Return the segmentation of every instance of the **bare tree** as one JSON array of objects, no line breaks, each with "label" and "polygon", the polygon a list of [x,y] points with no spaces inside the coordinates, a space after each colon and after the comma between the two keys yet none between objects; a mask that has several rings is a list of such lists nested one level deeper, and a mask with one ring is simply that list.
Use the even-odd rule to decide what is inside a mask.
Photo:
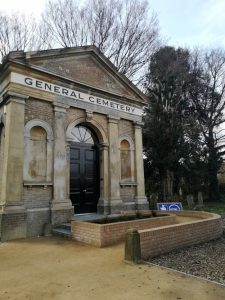
[{"label": "bare tree", "polygon": [[47,7],[43,14],[42,31],[48,33],[48,39],[45,39],[49,47],[55,47],[60,46],[65,47],[91,45],[95,45],[115,64],[119,71],[137,82],[149,59],[154,50],[159,46],[159,28],[156,15],[150,11],[147,1],[139,0],[89,0],[81,7],[76,0],[56,0],[58,1],[49,0]]},{"label": "bare tree", "polygon": [[218,200],[219,196],[217,174],[222,161],[222,157],[225,153],[224,149],[225,145],[224,123],[225,121],[224,111],[225,107],[225,51],[221,49],[212,49],[204,51],[198,49],[193,53],[192,69],[191,73],[192,79],[190,82],[190,97],[194,105],[198,122],[201,129],[207,151],[206,152],[206,157],[208,165],[209,199]]},{"label": "bare tree", "polygon": [[26,50],[30,50],[36,48],[40,48],[40,41],[36,35],[37,25],[33,17],[31,16],[26,16],[18,14],[7,15],[0,12],[0,57],[3,57],[11,51]]},{"label": "bare tree", "polygon": [[[59,0],[57,1],[49,1],[45,11],[44,12],[42,17],[43,21],[42,25],[42,31],[48,34],[48,43],[50,48],[57,47],[55,46],[67,47],[83,45],[82,38],[83,40],[82,29],[81,31],[82,16],[81,12],[76,2],[71,0],[68,1],[64,0]],[[85,26],[85,22],[83,25]]]}]

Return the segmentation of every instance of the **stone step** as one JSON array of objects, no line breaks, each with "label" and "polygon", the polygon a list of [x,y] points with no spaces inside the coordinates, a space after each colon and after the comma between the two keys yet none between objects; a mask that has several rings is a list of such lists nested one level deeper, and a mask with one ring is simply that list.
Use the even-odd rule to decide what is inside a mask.
[{"label": "stone step", "polygon": [[65,223],[58,226],[53,229],[52,230],[52,234],[55,235],[63,237],[68,239],[72,239],[71,229],[71,225],[69,223]]},{"label": "stone step", "polygon": [[[71,224],[69,223],[64,223],[60,225],[59,224],[59,228],[67,229],[67,230],[71,231]],[[57,226],[56,228],[58,228]]]}]

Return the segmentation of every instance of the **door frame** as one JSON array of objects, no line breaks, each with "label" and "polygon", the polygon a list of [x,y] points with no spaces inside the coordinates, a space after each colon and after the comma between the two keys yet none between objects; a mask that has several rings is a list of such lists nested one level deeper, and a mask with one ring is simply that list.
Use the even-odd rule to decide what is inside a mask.
[{"label": "door frame", "polygon": [[105,214],[110,213],[109,194],[109,182],[110,174],[108,169],[109,167],[109,152],[108,154],[109,148],[108,138],[106,132],[107,128],[103,128],[103,126],[92,118],[92,114],[87,113],[86,111],[87,117],[82,117],[78,118],[70,123],[67,127],[66,133],[67,149],[67,191],[68,199],[70,199],[70,144],[74,141],[72,133],[71,134],[72,129],[78,125],[83,125],[89,128],[94,132],[97,137],[99,142],[98,147],[99,145],[99,165],[100,187],[100,195],[98,203],[98,213]]},{"label": "door frame", "polygon": [[[69,175],[69,195],[71,199],[71,183],[70,179],[71,175],[71,166],[72,162],[71,157],[71,148],[75,148],[79,149],[80,153],[80,156],[78,160],[80,165],[81,178],[80,185],[80,195],[81,199],[79,207],[79,210],[77,210],[77,213],[93,213],[97,212],[98,202],[100,195],[100,155],[98,138],[94,131],[88,126],[87,125],[82,123],[83,124],[79,124],[75,127],[83,126],[82,127],[87,129],[91,132],[94,137],[93,140],[94,140],[94,144],[87,143],[83,142],[72,141],[70,144],[69,169],[70,170]],[[88,211],[88,207],[85,207],[85,197],[86,195],[84,191],[85,190],[87,189],[87,183],[85,179],[85,168],[87,161],[85,156],[86,154],[86,150],[94,150],[95,152],[95,157],[94,157],[92,162],[94,165],[94,177],[97,176],[97,178],[93,184],[93,196],[94,200],[93,203],[93,207],[97,207],[92,210],[90,205],[90,211]],[[74,212],[76,213],[74,202],[75,203],[77,202],[75,201],[70,200],[74,208]],[[82,206],[82,201],[84,204],[83,208]]]}]

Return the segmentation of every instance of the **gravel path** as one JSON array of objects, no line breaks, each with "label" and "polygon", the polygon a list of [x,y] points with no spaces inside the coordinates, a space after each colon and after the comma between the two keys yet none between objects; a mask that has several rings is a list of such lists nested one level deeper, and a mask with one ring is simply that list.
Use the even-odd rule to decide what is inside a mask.
[{"label": "gravel path", "polygon": [[225,213],[222,217],[224,226],[224,232],[223,236],[219,239],[213,241],[179,250],[159,257],[160,258],[150,259],[149,262],[184,272],[190,274],[211,280],[215,281],[222,284],[225,284]]}]

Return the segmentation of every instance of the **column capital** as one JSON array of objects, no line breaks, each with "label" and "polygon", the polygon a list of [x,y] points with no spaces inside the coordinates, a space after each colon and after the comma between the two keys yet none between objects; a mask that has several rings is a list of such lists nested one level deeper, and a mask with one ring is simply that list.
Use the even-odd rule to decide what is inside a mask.
[{"label": "column capital", "polygon": [[66,108],[67,110],[70,106],[66,104],[59,102],[55,101],[51,104],[54,106],[54,112],[57,112],[66,113]]},{"label": "column capital", "polygon": [[133,122],[134,126],[134,128],[138,129],[142,129],[142,128],[144,124],[143,122],[135,122],[137,121]]},{"label": "column capital", "polygon": [[100,149],[108,149],[109,145],[108,143],[102,142],[104,143],[99,143]]},{"label": "column capital", "polygon": [[74,140],[71,138],[66,138],[66,145],[67,147],[71,145],[71,144]]},{"label": "column capital", "polygon": [[111,123],[118,124],[118,123],[120,119],[120,118],[115,116],[109,115],[108,116],[108,123]]},{"label": "column capital", "polygon": [[26,100],[30,97],[28,96],[26,96],[22,94],[16,93],[11,91],[7,91],[7,92],[3,94],[3,101],[7,103],[5,104],[11,103],[9,102],[14,102],[25,105]]}]

